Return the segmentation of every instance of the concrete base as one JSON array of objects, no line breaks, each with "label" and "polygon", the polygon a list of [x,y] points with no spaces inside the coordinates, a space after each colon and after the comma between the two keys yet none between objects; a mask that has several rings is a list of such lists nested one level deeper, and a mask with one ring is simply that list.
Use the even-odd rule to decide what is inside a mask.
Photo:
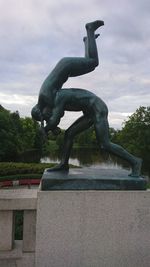
[{"label": "concrete base", "polygon": [[48,192],[40,191],[38,194],[36,242],[36,267],[87,267],[142,267],[150,266],[150,191],[46,191]]}]

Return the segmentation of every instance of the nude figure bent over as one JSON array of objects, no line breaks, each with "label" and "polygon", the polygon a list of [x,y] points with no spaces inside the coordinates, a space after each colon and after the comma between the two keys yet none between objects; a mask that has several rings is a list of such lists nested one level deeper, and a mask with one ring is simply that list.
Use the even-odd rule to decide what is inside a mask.
[{"label": "nude figure bent over", "polygon": [[41,122],[42,126],[45,119],[47,125],[43,128],[46,133],[50,130],[55,133],[59,133],[59,128],[57,127],[60,121],[61,117],[63,117],[65,110],[70,111],[82,111],[83,115],[78,119],[66,130],[65,134],[61,160],[60,164],[48,170],[52,171],[68,170],[69,166],[68,164],[73,142],[75,136],[93,125],[96,133],[97,142],[99,147],[127,161],[130,165],[132,169],[131,176],[136,177],[140,176],[142,160],[134,156],[118,145],[110,142],[109,138],[108,111],[106,104],[101,99],[91,92],[84,89],[73,88],[67,89],[62,89],[63,84],[67,81],[68,78],[85,74],[91,72],[97,67],[99,63],[96,43],[96,39],[99,35],[94,33],[100,26],[105,25],[103,21],[98,20],[87,24],[86,25],[87,36],[83,38],[85,46],[85,57],[74,58],[70,57],[61,59],[53,70],[45,80],[40,90],[38,102],[36,106],[32,110],[32,117],[36,120]]}]

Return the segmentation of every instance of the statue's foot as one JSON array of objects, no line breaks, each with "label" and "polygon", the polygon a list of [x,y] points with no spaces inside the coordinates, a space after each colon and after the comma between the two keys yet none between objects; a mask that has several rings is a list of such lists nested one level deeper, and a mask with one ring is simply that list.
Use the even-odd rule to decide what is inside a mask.
[{"label": "statue's foot", "polygon": [[104,25],[104,21],[100,20],[96,20],[96,21],[85,24],[87,25],[85,26],[87,30],[91,30],[95,31],[100,27]]},{"label": "statue's foot", "polygon": [[47,169],[48,172],[57,171],[68,171],[69,169],[69,165],[67,164],[61,164],[61,163],[51,168]]},{"label": "statue's foot", "polygon": [[[101,34],[95,34],[95,39],[97,39],[100,35]],[[83,36],[83,41],[86,42],[87,40],[87,36],[85,36],[84,38]]]},{"label": "statue's foot", "polygon": [[135,161],[132,167],[132,173],[128,175],[130,176],[133,177],[139,177],[141,174],[142,160],[141,158],[135,158]]}]

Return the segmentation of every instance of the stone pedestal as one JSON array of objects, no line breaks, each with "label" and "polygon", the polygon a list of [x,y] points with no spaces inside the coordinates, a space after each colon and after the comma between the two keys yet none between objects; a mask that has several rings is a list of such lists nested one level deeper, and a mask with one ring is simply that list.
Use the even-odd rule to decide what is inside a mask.
[{"label": "stone pedestal", "polygon": [[150,191],[77,191],[39,191],[38,195],[37,216],[36,243],[36,267],[106,267],[145,267],[149,266],[150,262]]}]

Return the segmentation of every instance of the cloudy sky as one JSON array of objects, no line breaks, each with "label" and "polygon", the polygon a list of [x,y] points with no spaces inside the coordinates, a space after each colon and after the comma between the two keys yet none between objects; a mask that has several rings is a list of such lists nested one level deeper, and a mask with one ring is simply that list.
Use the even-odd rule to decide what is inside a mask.
[{"label": "cloudy sky", "polygon": [[[30,116],[31,107],[36,104],[39,91],[41,84],[60,58],[67,56],[84,56],[84,48],[82,39],[85,34],[85,23],[98,19],[103,19],[106,25],[98,30],[101,34],[97,41],[100,63],[99,67],[95,71],[80,77],[70,78],[64,87],[76,87],[88,89],[95,93],[105,101],[109,109],[109,116],[110,126],[120,128],[124,120],[137,109],[140,105],[145,106],[150,105],[150,0],[88,0],[84,1],[78,0],[73,1],[65,0],[0,0],[0,104],[12,111],[18,110],[21,116]],[[61,122],[61,127],[65,128],[71,124],[80,114],[67,112]]]}]

